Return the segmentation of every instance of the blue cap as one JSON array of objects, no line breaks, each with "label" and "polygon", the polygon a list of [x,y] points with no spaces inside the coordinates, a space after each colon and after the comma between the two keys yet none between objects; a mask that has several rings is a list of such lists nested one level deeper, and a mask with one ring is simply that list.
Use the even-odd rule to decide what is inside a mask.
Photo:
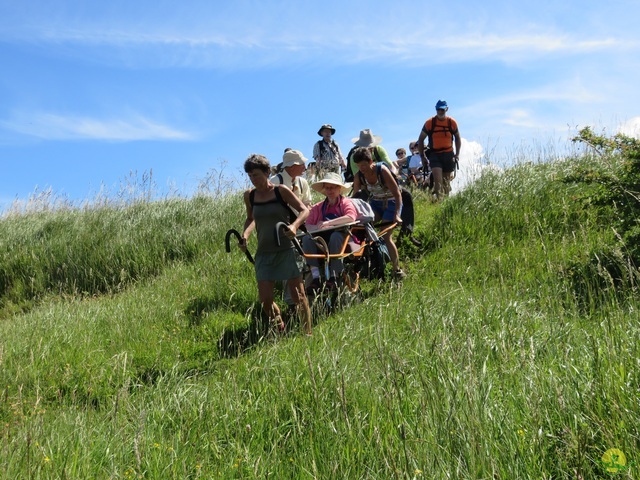
[{"label": "blue cap", "polygon": [[435,107],[436,110],[441,109],[447,109],[448,107],[447,102],[443,100],[438,100]]}]

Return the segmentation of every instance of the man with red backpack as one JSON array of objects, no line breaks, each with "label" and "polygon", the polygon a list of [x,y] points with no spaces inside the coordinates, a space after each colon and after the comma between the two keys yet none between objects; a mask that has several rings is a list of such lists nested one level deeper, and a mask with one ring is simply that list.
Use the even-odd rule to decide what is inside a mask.
[{"label": "man with red backpack", "polygon": [[[455,171],[458,166],[461,144],[461,139],[457,123],[453,118],[447,116],[448,106],[446,101],[440,100],[435,105],[437,114],[425,122],[418,139],[418,146],[423,165],[430,165],[433,175],[433,190],[439,200],[449,195],[451,188],[450,183],[455,176]],[[428,137],[428,148],[425,148],[425,141]]]}]

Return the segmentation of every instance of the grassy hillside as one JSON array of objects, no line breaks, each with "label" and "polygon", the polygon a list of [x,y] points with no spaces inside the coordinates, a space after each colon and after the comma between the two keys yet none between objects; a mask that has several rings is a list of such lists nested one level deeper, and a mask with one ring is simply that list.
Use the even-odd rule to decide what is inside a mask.
[{"label": "grassy hillside", "polygon": [[[640,330],[636,232],[638,228],[638,159],[612,150],[605,155],[547,164],[522,164],[502,173],[486,173],[474,186],[436,206],[417,193],[418,233],[425,247],[401,246],[408,277],[403,283],[364,284],[362,300],[316,320],[313,338],[294,333],[279,339],[261,336],[252,267],[238,250],[224,253],[225,230],[242,226],[243,212],[240,197],[177,199],[112,208],[58,211],[4,218],[0,223],[0,454],[6,478],[363,478],[488,479],[637,477],[640,446]],[[602,455],[614,447],[627,454],[627,464],[617,463],[609,473]]]}]

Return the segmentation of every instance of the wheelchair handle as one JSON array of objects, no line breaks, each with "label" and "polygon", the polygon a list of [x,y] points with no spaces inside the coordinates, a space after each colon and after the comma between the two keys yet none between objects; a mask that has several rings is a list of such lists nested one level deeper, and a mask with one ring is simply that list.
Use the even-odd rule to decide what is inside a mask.
[{"label": "wheelchair handle", "polygon": [[[231,229],[227,231],[225,238],[225,249],[228,254],[231,250],[230,242],[230,238],[233,234],[237,239],[239,243],[242,237],[238,231],[234,229]],[[252,264],[255,263],[253,258],[249,251],[245,249],[244,252],[247,258]]]},{"label": "wheelchair handle", "polygon": [[[280,234],[280,230],[289,228],[287,223],[283,222],[278,222],[275,227],[275,235],[276,245],[279,246],[281,245]],[[295,237],[291,240],[296,250],[301,254],[299,255],[304,255],[304,252],[302,248],[298,239]]]}]

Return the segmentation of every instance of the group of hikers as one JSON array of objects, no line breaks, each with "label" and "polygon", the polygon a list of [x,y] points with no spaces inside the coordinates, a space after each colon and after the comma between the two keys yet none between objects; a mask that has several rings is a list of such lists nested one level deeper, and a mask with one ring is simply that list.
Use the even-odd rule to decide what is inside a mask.
[{"label": "group of hikers", "polygon": [[[331,290],[340,288],[344,266],[341,258],[331,258],[327,277],[322,287],[319,261],[313,257],[306,260],[311,277],[306,288],[302,273],[305,268],[305,260],[296,251],[292,241],[301,229],[310,233],[321,231],[330,253],[337,253],[344,244],[348,230],[333,228],[354,222],[359,218],[353,198],[366,199],[378,222],[401,225],[400,235],[407,235],[414,244],[420,244],[413,236],[413,207],[410,190],[401,187],[401,183],[428,185],[437,200],[449,194],[460,152],[461,140],[456,121],[447,115],[448,106],[445,100],[436,102],[436,115],[424,123],[417,141],[410,144],[411,156],[402,155],[402,151],[396,151],[397,160],[393,163],[380,143],[382,139],[366,128],[353,140],[354,146],[345,158],[333,137],[335,130],[330,124],[323,124],[317,133],[323,138],[314,145],[315,170],[313,176],[304,177],[307,160],[300,151],[288,148],[284,152],[281,168],[274,174],[269,160],[264,155],[252,154],[245,160],[244,169],[253,187],[243,194],[247,215],[239,242],[240,248],[246,252],[248,239],[255,228],[257,235],[257,248],[255,256],[255,270],[261,306],[271,325],[282,331],[286,328],[280,308],[275,301],[276,282],[284,282],[284,300],[296,311],[306,335],[312,334],[312,316],[308,298],[317,294],[321,288]],[[394,278],[401,279],[406,276],[399,264],[398,250],[390,233],[382,237],[390,258]],[[305,255],[317,252],[318,246],[311,235],[305,235],[301,243]],[[326,197],[312,206],[311,188]],[[273,233],[280,224],[286,224],[283,239]],[[422,180],[417,180],[420,171]]]}]

